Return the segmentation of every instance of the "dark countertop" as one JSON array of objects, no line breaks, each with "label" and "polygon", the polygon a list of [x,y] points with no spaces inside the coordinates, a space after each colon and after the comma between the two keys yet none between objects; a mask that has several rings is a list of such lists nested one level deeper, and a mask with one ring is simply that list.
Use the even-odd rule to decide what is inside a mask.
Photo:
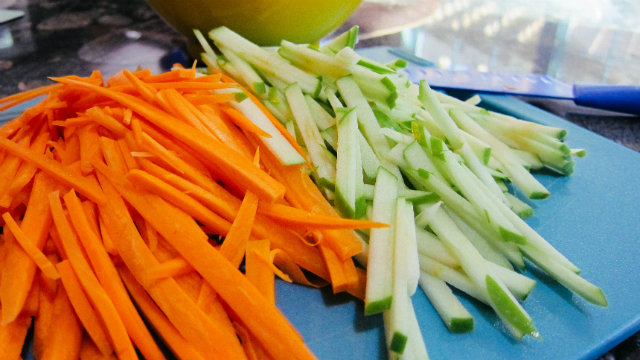
[{"label": "dark countertop", "polygon": [[[26,14],[22,18],[0,25],[0,97],[48,83],[47,77],[72,74],[87,75],[93,70],[97,69],[108,75],[125,68],[147,67],[157,72],[176,62],[190,65],[193,60],[185,54],[183,37],[172,30],[141,0],[100,0],[91,2],[74,0],[0,0],[0,9],[5,8],[24,10]],[[459,39],[472,39],[481,49],[483,43],[496,44],[497,40],[478,36],[481,21],[476,21],[476,27],[470,26],[464,29],[464,21],[456,26],[454,21],[434,20],[434,16],[447,1],[407,1],[410,6],[365,2],[344,27],[356,24],[361,27],[360,47],[383,45],[404,47],[423,57],[436,56],[421,42],[430,37],[440,42],[455,44],[439,52],[444,53],[448,51],[463,53],[464,42]],[[632,149],[640,152],[640,118],[614,113],[581,108],[568,101],[525,100]],[[640,359],[640,332],[624,342],[602,358],[608,360],[623,360]],[[561,44],[564,50],[564,60],[573,66],[555,64],[566,72],[556,71],[553,75],[565,75],[567,81],[577,81],[570,70],[580,65],[580,58],[569,56],[571,47],[567,44]],[[555,65],[533,53],[534,59],[528,67],[515,69],[529,71],[553,69]],[[554,30],[554,19],[542,24],[536,48],[541,52],[549,51],[543,44],[549,43],[544,32]],[[611,75],[606,81],[612,83],[639,80],[622,76],[615,66],[608,70]],[[595,74],[590,80],[604,78],[584,67],[582,74]],[[627,51],[637,57],[635,42],[627,47]],[[485,28],[492,20],[491,13],[483,20]],[[590,61],[583,61],[593,68],[600,69]],[[520,48],[507,43],[515,53]],[[464,65],[465,57],[461,56],[458,65]],[[526,53],[531,48],[523,45],[522,51]],[[632,71],[633,75],[640,77],[640,71]],[[495,49],[486,48],[484,52],[492,53]],[[430,58],[436,62],[444,59]]]}]

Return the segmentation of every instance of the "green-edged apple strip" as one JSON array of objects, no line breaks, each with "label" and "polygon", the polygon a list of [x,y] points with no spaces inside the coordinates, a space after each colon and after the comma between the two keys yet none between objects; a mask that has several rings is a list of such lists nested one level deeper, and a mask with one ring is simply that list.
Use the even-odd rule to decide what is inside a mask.
[{"label": "green-edged apple strip", "polygon": [[486,114],[491,116],[503,123],[518,127],[523,125],[530,128],[531,132],[535,132],[545,134],[558,139],[559,140],[563,140],[566,136],[568,132],[564,129],[550,126],[515,118],[515,117],[487,110],[479,106],[481,104],[482,96],[476,95],[465,101],[459,99],[450,95],[441,92],[437,92],[436,95],[447,109],[458,108],[470,115],[473,114]]},{"label": "green-edged apple strip", "polygon": [[305,99],[308,107],[319,130],[321,131],[325,129],[335,125],[336,121],[332,115],[328,113],[326,109],[317,102],[314,98],[309,95],[305,95]]},{"label": "green-edged apple strip", "polygon": [[427,273],[422,273],[420,277],[420,286],[427,296],[444,323],[449,330],[454,333],[460,333],[472,331],[474,327],[474,321],[473,317],[463,305],[444,281]]},{"label": "green-edged apple strip", "polygon": [[[506,205],[495,198],[487,197],[486,200],[488,202],[509,221],[526,240],[525,242],[518,243],[520,249],[529,248],[534,248],[538,249],[547,255],[574,272],[580,272],[579,268],[569,260],[542,237],[521,218]],[[471,176],[466,178],[472,183],[476,182],[476,186],[482,186],[482,184],[476,179]]]},{"label": "green-edged apple strip", "polygon": [[319,51],[328,54],[334,54],[346,47],[354,48],[357,42],[359,30],[359,27],[356,25],[332,39],[323,44],[319,47]]},{"label": "green-edged apple strip", "polygon": [[520,199],[516,196],[506,191],[505,195],[510,207],[520,218],[525,219],[530,217],[534,215],[534,210],[531,206]]},{"label": "green-edged apple strip", "polygon": [[[409,334],[409,311],[413,311],[413,305],[407,305],[411,302],[409,294],[413,292],[409,287],[414,280],[409,278],[409,267],[412,265],[408,248],[410,245],[406,232],[408,223],[403,217],[407,215],[407,209],[409,206],[404,198],[396,198],[394,221],[393,272],[392,282],[393,284],[393,300],[389,309],[388,334],[389,335],[387,340],[389,351],[399,354],[403,354]],[[417,254],[417,249],[414,248],[413,254]],[[417,278],[415,281],[417,288]]]},{"label": "green-edged apple strip", "polygon": [[401,358],[403,360],[429,360],[427,349],[424,341],[415,311],[411,311],[409,315],[410,334],[407,343],[405,350]]},{"label": "green-edged apple strip", "polygon": [[399,196],[396,206],[395,230],[396,244],[396,249],[406,252],[404,260],[407,268],[407,288],[409,296],[413,295],[417,289],[420,275],[420,268],[418,256],[418,251],[416,235],[416,229],[414,219],[414,212],[413,205],[405,198]]},{"label": "green-edged apple strip", "polygon": [[434,259],[443,264],[452,268],[458,268],[460,264],[456,258],[452,256],[450,252],[435,235],[420,227],[416,227],[416,234],[418,253]]},{"label": "green-edged apple strip", "polygon": [[454,109],[450,111],[451,116],[461,128],[485,142],[492,147],[492,156],[496,158],[501,164],[512,182],[529,198],[536,199],[542,199],[549,196],[549,191],[522,166],[517,156],[512,153],[510,148],[481,127],[472,119],[459,109]]},{"label": "green-edged apple strip", "polygon": [[546,272],[556,280],[563,285],[593,304],[606,307],[608,303],[602,289],[596,286],[547,256],[543,253],[536,249],[524,248],[522,250],[526,258],[531,261]]},{"label": "green-edged apple strip", "polygon": [[335,151],[337,147],[338,136],[337,135],[337,126],[333,126],[325,129],[321,131],[321,135],[325,142],[329,147]]},{"label": "green-edged apple strip", "polygon": [[421,169],[430,173],[430,175],[438,178],[442,182],[448,184],[448,180],[444,178],[431,159],[417,141],[415,141],[405,147],[404,156],[405,160],[410,169]]},{"label": "green-edged apple strip", "polygon": [[219,49],[235,70],[233,75],[238,81],[253,91],[254,94],[261,99],[264,99],[268,97],[268,90],[269,86],[265,84],[264,80],[246,61],[229,49],[223,46],[219,47]]},{"label": "green-edged apple strip", "polygon": [[408,166],[404,157],[404,152],[406,145],[399,143],[394,146],[391,149],[383,158],[383,160],[396,166],[399,168],[404,168]]},{"label": "green-edged apple strip", "polygon": [[[476,232],[489,241],[506,256],[515,265],[521,268],[525,266],[522,256],[515,247],[515,243],[502,241],[502,236],[491,227],[486,226],[486,221],[477,214],[473,207],[468,201],[455,191],[445,182],[424,169],[413,169],[405,169],[405,173],[414,186],[430,191],[438,195],[447,206],[473,228]],[[423,225],[421,218],[423,215],[419,213],[416,219],[416,224]],[[407,158],[407,162],[411,161]]]},{"label": "green-edged apple strip", "polygon": [[377,170],[381,165],[381,163],[377,156],[367,141],[362,133],[358,130],[358,140],[362,164],[362,168],[365,182],[374,183],[377,174]]},{"label": "green-edged apple strip", "polygon": [[466,132],[461,130],[462,135],[466,144],[471,148],[483,165],[487,165],[491,156],[491,147],[482,141],[478,139],[470,134]]},{"label": "green-edged apple strip", "polygon": [[[393,296],[393,286],[392,282],[393,264],[394,231],[392,227],[376,228],[370,230],[367,270],[367,278],[365,296],[365,314],[369,315],[384,312],[390,308]],[[397,197],[398,179],[383,167],[379,167],[374,191],[373,206],[371,220],[393,225]]]},{"label": "green-edged apple strip", "polygon": [[296,82],[285,89],[285,96],[289,107],[308,153],[318,179],[322,179],[322,181],[335,184],[336,180],[336,160],[333,154],[328,151],[324,145],[324,140],[321,135],[303,94]]},{"label": "green-edged apple strip", "polygon": [[390,151],[390,146],[387,139],[381,132],[381,128],[374,114],[370,105],[357,84],[350,75],[337,80],[336,84],[341,95],[347,106],[355,108],[357,113],[359,128],[372,149],[385,168],[398,178],[402,177],[401,176],[400,170],[394,165],[384,161],[384,155]]},{"label": "green-edged apple strip", "polygon": [[489,306],[489,301],[485,294],[464,272],[459,269],[454,269],[439,262],[426,255],[420,254],[419,257],[421,269],[422,272],[429,274],[444,281],[451,286],[463,292],[473,298]]},{"label": "green-edged apple strip", "polygon": [[348,65],[335,56],[331,55],[312,49],[305,45],[297,44],[283,40],[278,49],[278,54],[295,66],[307,72],[318,76],[329,77],[336,79],[347,75],[350,73]]},{"label": "green-edged apple strip", "polygon": [[381,128],[367,100],[364,96],[357,83],[354,81],[352,76],[347,76],[337,80],[336,84],[341,95],[347,106],[355,108],[358,116],[358,122],[363,134],[380,159],[390,149],[389,143],[381,132]]},{"label": "green-edged apple strip", "polygon": [[291,165],[304,163],[305,159],[289,142],[280,132],[259,107],[252,101],[246,99],[239,102],[229,102],[232,106],[241,112],[258,127],[270,135],[270,137],[259,137],[260,141],[285,165]]},{"label": "green-edged apple strip", "polygon": [[[532,279],[521,274],[515,271],[511,268],[507,267],[485,258],[481,250],[477,251],[482,255],[487,264],[487,267],[493,271],[497,278],[504,282],[505,286],[519,299],[526,299],[535,286],[536,282]],[[444,253],[441,248],[445,245],[439,244],[437,238],[435,242],[423,234],[420,234],[419,253],[437,261],[443,265],[456,269],[461,266],[460,262],[452,255]],[[475,243],[468,238],[473,243],[474,247],[478,248]]]},{"label": "green-edged apple strip", "polygon": [[484,258],[491,262],[506,268],[513,270],[513,267],[508,259],[514,258],[520,261],[516,261],[520,267],[524,266],[521,254],[516,244],[502,241],[498,239],[491,241],[480,234],[451,209],[445,206],[445,210],[454,221],[458,227],[474,245]]},{"label": "green-edged apple strip", "polygon": [[336,168],[336,199],[335,206],[343,216],[355,218],[357,213],[356,206],[358,195],[358,188],[362,182],[362,169],[358,166],[360,154],[358,139],[358,126],[356,113],[354,109],[343,109],[338,112],[337,125],[338,136]]},{"label": "green-edged apple strip", "polygon": [[509,331],[517,340],[526,335],[537,337],[538,333],[534,326],[531,318],[513,295],[495,274],[484,259],[462,232],[458,229],[455,223],[441,207],[441,203],[437,203],[424,210],[429,214],[428,219],[429,225],[432,229],[460,262],[462,268],[472,281],[485,295],[489,300],[489,304],[503,321]]},{"label": "green-edged apple strip", "polygon": [[463,143],[462,135],[460,134],[460,130],[456,124],[451,118],[425,80],[421,80],[419,86],[419,93],[418,98],[430,114],[440,129],[441,129],[453,150],[458,149]]},{"label": "green-edged apple strip", "polygon": [[[522,121],[511,118],[513,120],[506,120],[510,117],[499,117],[490,112],[472,113],[471,115],[480,125],[500,138],[508,145],[518,148],[527,148],[521,142],[522,140],[529,139],[546,145],[555,149],[562,150],[566,145],[559,139],[555,136],[551,135],[539,130],[540,125],[532,122]],[[532,150],[536,146],[532,146],[527,150]]]},{"label": "green-edged apple strip", "polygon": [[441,172],[446,174],[456,187],[464,196],[483,219],[500,234],[505,241],[513,241],[522,243],[526,240],[513,225],[504,216],[489,199],[493,195],[469,169],[459,162],[455,155],[443,145],[435,146],[443,143],[440,141],[434,141],[436,138],[427,133],[424,127],[419,124],[413,128],[419,133],[415,135],[418,141],[423,147],[428,157],[430,153],[431,160]]},{"label": "green-edged apple strip", "polygon": [[522,165],[526,168],[530,170],[538,170],[544,167],[543,163],[538,156],[534,154],[527,151],[512,148],[512,152],[520,159]]},{"label": "green-edged apple strip", "polygon": [[210,31],[208,35],[216,44],[229,48],[255,67],[259,69],[262,74],[268,74],[281,79],[287,84],[291,84],[297,82],[305,93],[312,94],[317,91],[319,80],[314,76],[292,65],[278,55],[262,48],[239,35],[226,27],[219,27]]},{"label": "green-edged apple strip", "polygon": [[488,168],[481,162],[471,148],[467,143],[463,143],[456,151],[462,158],[467,166],[484,185],[490,193],[504,203],[507,205],[508,201],[496,182]]}]

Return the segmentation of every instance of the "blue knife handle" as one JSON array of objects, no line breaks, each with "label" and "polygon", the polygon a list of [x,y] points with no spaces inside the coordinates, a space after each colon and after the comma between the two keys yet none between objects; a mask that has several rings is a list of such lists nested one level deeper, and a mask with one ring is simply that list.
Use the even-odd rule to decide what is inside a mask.
[{"label": "blue knife handle", "polygon": [[574,102],[579,105],[608,110],[631,114],[640,115],[640,86],[595,85],[579,84],[575,84],[573,88],[574,96]]}]

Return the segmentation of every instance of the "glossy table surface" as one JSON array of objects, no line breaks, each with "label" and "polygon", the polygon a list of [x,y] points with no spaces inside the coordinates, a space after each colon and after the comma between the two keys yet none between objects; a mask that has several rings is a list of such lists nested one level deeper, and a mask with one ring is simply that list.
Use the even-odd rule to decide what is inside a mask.
[{"label": "glossy table surface", "polygon": [[[530,1],[520,0],[425,0],[365,1],[341,29],[356,25],[360,26],[359,48],[382,45],[400,48],[408,53],[431,61],[440,67],[460,70],[499,71],[549,74],[567,82],[590,82],[631,85],[640,83],[640,2],[632,0],[605,1],[601,0]],[[0,8],[25,11],[21,18],[0,25],[0,97],[48,83],[47,77],[72,74],[87,75],[95,68],[109,75],[123,68],[147,67],[154,71],[161,71],[174,62],[192,63],[186,52],[183,38],[161,21],[142,0],[81,1],[75,0],[0,0]],[[524,99],[528,102],[619,143],[640,152],[640,119],[633,116],[579,107],[568,101]],[[640,336],[636,334],[605,355],[603,359],[640,359]]]}]

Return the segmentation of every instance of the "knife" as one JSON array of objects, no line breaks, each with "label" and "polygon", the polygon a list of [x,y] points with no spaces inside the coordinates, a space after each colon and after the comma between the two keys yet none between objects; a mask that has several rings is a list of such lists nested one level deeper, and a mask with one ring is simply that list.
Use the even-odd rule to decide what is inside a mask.
[{"label": "knife", "polygon": [[445,90],[465,90],[483,93],[501,94],[547,98],[572,100],[578,105],[636,115],[640,115],[640,86],[589,84],[577,84],[571,85],[547,75],[533,74],[463,71],[449,70],[432,67],[425,67],[409,64],[404,70],[412,81],[426,80],[431,88]]}]

